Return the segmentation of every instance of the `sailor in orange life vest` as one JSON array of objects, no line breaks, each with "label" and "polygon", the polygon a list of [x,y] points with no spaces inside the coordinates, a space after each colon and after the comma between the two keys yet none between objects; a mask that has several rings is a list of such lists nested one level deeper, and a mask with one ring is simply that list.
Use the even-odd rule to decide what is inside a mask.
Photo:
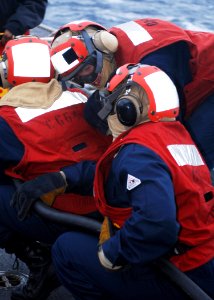
[{"label": "sailor in orange life vest", "polygon": [[142,65],[124,65],[117,70],[115,76],[109,81],[105,97],[101,97],[103,107],[99,116],[108,116],[108,125],[115,139],[97,163],[94,185],[94,190],[97,207],[105,217],[102,227],[98,246],[98,238],[78,231],[66,233],[59,237],[52,248],[53,260],[58,275],[64,286],[69,289],[77,300],[104,299],[112,300],[161,299],[169,300],[173,299],[180,300],[188,299],[186,295],[155,270],[153,262],[160,257],[167,255],[174,264],[191,278],[214,299],[214,218],[213,211],[214,207],[213,188],[210,179],[209,171],[188,132],[180,122],[175,120],[179,110],[179,100],[175,86],[166,73],[154,66]]},{"label": "sailor in orange life vest", "polygon": [[[82,160],[89,160],[95,163],[111,142],[112,138],[103,135],[91,127],[83,118],[83,109],[88,97],[79,89],[63,90],[61,84],[54,77],[54,71],[50,58],[50,45],[36,37],[22,37],[8,42],[3,54],[3,59],[0,63],[1,69],[1,79],[4,87],[7,84],[11,89],[0,101],[0,178],[1,182],[0,189],[0,247],[5,248],[7,252],[14,253],[29,266],[31,274],[26,286],[19,286],[13,290],[11,299],[16,300],[38,299],[42,300],[46,298],[56,282],[52,269],[50,250],[34,241],[52,244],[58,235],[66,231],[66,227],[40,218],[30,210],[33,203],[41,197],[44,202],[60,210],[96,217],[96,209],[93,197],[87,195],[87,186],[74,195],[67,188],[68,183],[66,179],[67,166]],[[14,184],[14,178],[24,182],[17,190]],[[81,167],[87,172],[83,163]]]},{"label": "sailor in orange life vest", "polygon": [[[56,34],[52,46],[52,61],[55,68],[63,80],[71,79],[81,84],[88,83],[99,89],[103,88],[112,72],[121,65],[128,63],[139,63],[155,65],[165,71],[174,83],[179,94],[180,106],[179,120],[185,125],[191,134],[205,159],[210,169],[214,168],[214,141],[213,137],[214,127],[213,109],[214,101],[214,61],[213,56],[214,38],[214,34],[209,32],[198,32],[189,30],[185,30],[170,22],[158,19],[140,19],[117,25],[107,30],[106,28],[101,25],[91,21],[74,21],[61,27]],[[90,97],[85,108],[94,110],[94,106],[90,107]],[[98,118],[94,120],[94,124],[101,122]],[[88,112],[85,116],[91,118]]]}]

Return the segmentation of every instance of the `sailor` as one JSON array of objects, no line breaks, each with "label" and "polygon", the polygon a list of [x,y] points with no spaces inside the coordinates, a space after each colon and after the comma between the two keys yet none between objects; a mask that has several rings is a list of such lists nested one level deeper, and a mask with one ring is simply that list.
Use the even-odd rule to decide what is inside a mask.
[{"label": "sailor", "polygon": [[[55,36],[52,46],[52,61],[56,70],[64,80],[71,79],[82,84],[87,83],[92,85],[99,89],[104,87],[109,77],[116,68],[127,63],[139,63],[155,65],[165,71],[174,83],[178,91],[180,103],[180,110],[179,119],[188,129],[202,153],[210,169],[214,168],[214,143],[213,139],[214,123],[214,119],[212,115],[214,99],[214,73],[213,56],[214,34],[210,32],[198,32],[189,30],[185,30],[170,22],[158,19],[147,19],[136,20],[114,26],[108,30],[101,25],[91,21],[76,21],[66,24],[59,29]],[[90,100],[85,107],[90,109]],[[199,104],[204,103],[202,108]]]},{"label": "sailor", "polygon": [[[41,197],[46,204],[63,211],[90,216],[97,216],[94,198],[87,195],[87,185],[78,193],[72,194],[67,187],[68,183],[66,179],[67,166],[83,160],[89,160],[95,163],[111,142],[111,137],[105,136],[90,126],[83,118],[83,110],[88,96],[80,89],[63,90],[61,84],[54,78],[55,74],[50,58],[50,47],[48,43],[36,37],[22,37],[8,41],[3,54],[3,59],[0,63],[1,77],[3,86],[7,85],[11,90],[0,100],[0,162],[0,247],[5,249],[8,253],[15,253],[20,259],[26,263],[30,270],[30,275],[27,284],[12,290],[12,300],[46,299],[50,292],[55,287],[56,281],[51,262],[50,246],[59,234],[68,229],[63,225],[58,225],[39,217],[31,211],[33,203]],[[77,175],[80,170],[76,169]]]},{"label": "sailor", "polygon": [[0,44],[0,53],[1,53],[7,41],[11,39],[15,36],[22,35],[31,29],[37,26],[41,23],[44,18],[48,1],[46,0],[0,0],[0,9],[1,13],[0,26],[1,39]]},{"label": "sailor", "polygon": [[214,220],[213,216],[214,202],[214,189],[210,180],[209,170],[196,146],[185,127],[176,118],[179,112],[179,100],[175,85],[165,72],[155,66],[138,65],[124,65],[118,69],[107,85],[106,96],[102,98],[101,116],[106,113],[109,127],[114,137],[113,142],[97,163],[94,185],[94,190],[97,207],[105,218],[101,230],[99,241],[97,237],[85,233],[72,231],[65,233],[57,239],[52,250],[54,264],[61,282],[74,295],[75,299],[87,300],[91,299],[110,300],[162,299],[169,300],[174,299],[179,300],[190,299],[182,291],[156,270],[154,262],[160,257],[166,256],[175,265],[184,272],[203,289],[214,300]]}]

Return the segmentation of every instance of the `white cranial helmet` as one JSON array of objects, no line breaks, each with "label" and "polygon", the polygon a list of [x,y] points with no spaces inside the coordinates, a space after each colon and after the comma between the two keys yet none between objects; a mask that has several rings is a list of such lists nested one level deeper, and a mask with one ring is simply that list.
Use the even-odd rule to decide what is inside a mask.
[{"label": "white cranial helmet", "polygon": [[2,84],[15,86],[23,83],[30,82],[41,82],[46,83],[50,81],[54,76],[54,69],[51,62],[50,55],[50,47],[48,42],[42,40],[37,37],[28,36],[24,36],[13,40],[8,41],[3,52],[2,56],[2,60],[0,63],[0,69],[2,81]]},{"label": "white cranial helmet", "polygon": [[[91,21],[84,21],[80,20],[69,23],[61,27],[56,33],[52,43],[51,59],[55,69],[64,81],[71,79],[81,84],[84,83],[94,83],[100,75],[103,67],[103,54],[108,54],[116,51],[118,44],[116,37],[109,33],[106,28],[99,24]],[[79,73],[85,69],[90,70],[88,74],[84,76],[79,76]]]}]

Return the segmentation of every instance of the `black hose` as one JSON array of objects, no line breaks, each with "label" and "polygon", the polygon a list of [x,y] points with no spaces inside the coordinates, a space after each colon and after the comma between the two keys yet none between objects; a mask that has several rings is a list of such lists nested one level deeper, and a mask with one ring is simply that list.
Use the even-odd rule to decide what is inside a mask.
[{"label": "black hose", "polygon": [[[79,229],[83,229],[84,231],[88,231],[92,233],[99,233],[101,228],[101,224],[100,222],[85,216],[75,215],[71,213],[63,212],[50,207],[41,201],[36,201],[33,208],[38,215],[52,222],[56,223],[73,228],[75,227]],[[164,258],[161,258],[153,264],[173,282],[181,289],[193,300],[212,300],[200,287],[185,274],[181,271],[174,265],[171,262]]]},{"label": "black hose", "polygon": [[[62,211],[50,207],[40,200],[38,199],[33,205],[33,209],[37,214],[45,219],[55,223],[70,227],[82,229],[89,231],[93,233],[98,233],[100,232],[101,224],[100,222],[88,217],[74,214]],[[14,178],[13,181],[16,188],[18,189],[23,183],[21,180],[17,179]]]},{"label": "black hose", "polygon": [[185,274],[182,272],[174,265],[171,262],[164,258],[161,258],[155,262],[155,266],[157,266],[160,270],[163,273],[173,282],[185,292],[190,298],[190,299],[197,300],[214,300],[209,296],[193,281]]},{"label": "black hose", "polygon": [[100,232],[101,224],[100,222],[88,217],[74,214],[66,212],[63,212],[48,206],[44,203],[43,202],[38,200],[34,204],[33,208],[37,214],[45,219],[55,223],[70,227],[75,227],[89,231],[93,233],[98,233]]}]

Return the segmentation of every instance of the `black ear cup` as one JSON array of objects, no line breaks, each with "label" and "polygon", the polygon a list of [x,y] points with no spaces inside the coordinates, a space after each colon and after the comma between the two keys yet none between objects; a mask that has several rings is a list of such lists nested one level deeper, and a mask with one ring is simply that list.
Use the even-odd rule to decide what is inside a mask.
[{"label": "black ear cup", "polygon": [[141,113],[142,113],[142,107],[140,107],[138,101],[135,99],[131,100],[127,98],[120,98],[117,102],[115,106],[115,111],[120,122],[122,124],[128,127],[135,125],[138,121]]}]

